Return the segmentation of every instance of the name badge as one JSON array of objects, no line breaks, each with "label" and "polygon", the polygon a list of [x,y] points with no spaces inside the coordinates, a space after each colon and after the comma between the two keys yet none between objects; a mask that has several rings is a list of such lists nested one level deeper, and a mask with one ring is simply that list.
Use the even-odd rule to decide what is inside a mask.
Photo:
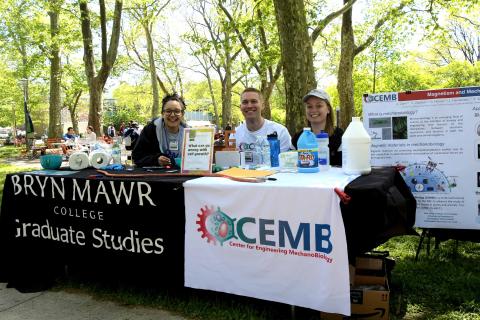
[{"label": "name badge", "polygon": [[179,145],[178,146],[178,141],[176,140],[170,140],[169,143],[169,149],[172,151],[178,151]]},{"label": "name badge", "polygon": [[253,163],[254,161],[254,155],[252,151],[246,151],[244,152],[245,158],[245,162],[248,163]]}]

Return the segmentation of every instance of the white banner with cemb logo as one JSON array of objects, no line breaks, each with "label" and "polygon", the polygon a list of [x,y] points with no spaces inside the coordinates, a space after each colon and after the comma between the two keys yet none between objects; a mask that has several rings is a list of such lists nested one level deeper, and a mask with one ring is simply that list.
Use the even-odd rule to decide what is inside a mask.
[{"label": "white banner with cemb logo", "polygon": [[[195,288],[225,292],[336,313],[350,315],[350,300],[348,262],[345,234],[338,198],[332,186],[320,187],[320,174],[292,175],[263,183],[241,183],[219,178],[202,178],[185,182],[186,225],[185,246],[185,286]],[[302,184],[302,179],[316,179],[316,183]]]}]

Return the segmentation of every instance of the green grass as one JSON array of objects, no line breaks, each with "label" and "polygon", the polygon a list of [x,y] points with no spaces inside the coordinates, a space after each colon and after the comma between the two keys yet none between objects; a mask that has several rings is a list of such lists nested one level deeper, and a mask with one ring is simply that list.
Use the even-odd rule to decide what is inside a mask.
[{"label": "green grass", "polygon": [[418,237],[405,236],[392,239],[378,249],[389,251],[391,256],[395,257],[396,265],[392,273],[391,294],[391,319],[480,319],[480,244],[469,242],[458,242],[458,248],[455,240],[449,240],[441,243],[438,249],[432,250],[428,257],[425,249],[422,250],[417,262],[414,261],[415,253],[418,243]]},{"label": "green grass", "polygon": [[[414,236],[404,236],[391,239],[377,249],[390,251],[390,256],[395,259],[396,265],[392,272],[390,307],[391,319],[428,320],[480,320],[480,243],[459,242],[457,248],[455,240],[451,240],[441,243],[439,249],[432,249],[430,255],[426,256],[426,249],[422,250],[417,263],[414,260],[419,238]],[[119,283],[112,284],[101,281],[93,281],[72,276],[67,279],[59,279],[58,285],[52,290],[62,290],[89,293],[97,299],[115,301],[123,305],[132,306],[141,305],[164,309],[194,319],[243,319],[248,320],[291,319],[291,308],[287,305],[221,293],[186,288],[174,290],[159,288],[148,288]],[[0,187],[2,192],[6,173],[27,170],[0,162]],[[319,313],[308,309],[296,308],[296,319],[319,319]],[[0,160],[9,157],[18,157],[20,150],[12,147],[0,147]]]},{"label": "green grass", "polygon": [[[468,242],[459,242],[457,248],[455,241],[451,240],[441,243],[439,249],[432,249],[430,255],[426,256],[426,249],[422,250],[417,263],[414,260],[419,237],[411,236],[404,236],[391,239],[377,249],[390,252],[390,256],[395,259],[396,265],[392,272],[390,307],[390,319],[447,320],[480,320],[480,244]],[[263,320],[291,319],[291,308],[287,305],[221,293],[186,288],[175,290],[170,290],[159,288],[143,288],[121,284],[109,284],[69,278],[58,285],[55,290],[73,290],[89,293],[98,299],[112,300],[124,305],[135,306],[140,305],[160,308],[194,319],[240,319]],[[319,313],[315,311],[296,307],[296,319],[319,319]]]},{"label": "green grass", "polygon": [[11,159],[17,159],[19,158],[24,147],[23,148],[11,146],[0,146],[0,204],[3,197],[3,191],[5,179],[7,174],[10,173],[22,171],[29,171],[35,168],[21,167],[15,166],[15,164],[5,163],[4,160]]},{"label": "green grass", "polygon": [[7,159],[16,158],[20,156],[21,151],[25,149],[25,147],[4,146],[3,146],[0,146],[0,159]]}]

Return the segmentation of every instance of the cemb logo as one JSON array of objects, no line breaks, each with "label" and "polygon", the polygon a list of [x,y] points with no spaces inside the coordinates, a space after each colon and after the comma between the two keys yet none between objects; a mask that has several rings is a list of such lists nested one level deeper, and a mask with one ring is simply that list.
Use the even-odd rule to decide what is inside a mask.
[{"label": "cemb logo", "polygon": [[[233,239],[244,243],[248,245],[258,245],[274,247],[285,248],[288,242],[290,248],[297,249],[302,239],[303,245],[300,249],[304,251],[313,251],[327,254],[332,252],[333,246],[330,240],[332,233],[331,228],[329,224],[321,224],[299,223],[297,233],[293,234],[292,229],[288,221],[256,218],[252,217],[232,218],[222,211],[219,206],[215,211],[214,207],[204,206],[197,215],[198,219],[195,223],[200,227],[196,230],[201,233],[201,238],[206,238],[208,243],[216,245],[217,241],[222,245],[226,242]],[[257,225],[255,237],[252,234],[246,235],[244,229],[247,224]],[[313,232],[314,237],[312,242],[310,236]],[[315,248],[311,249],[312,243]]]},{"label": "cemb logo", "polygon": [[391,102],[398,101],[398,94],[396,93],[386,93],[382,94],[372,94],[374,95],[364,94],[363,96],[363,100],[365,103],[384,102]]},{"label": "cemb logo", "polygon": [[251,151],[255,150],[255,143],[249,143],[243,142],[238,145],[240,151]]}]

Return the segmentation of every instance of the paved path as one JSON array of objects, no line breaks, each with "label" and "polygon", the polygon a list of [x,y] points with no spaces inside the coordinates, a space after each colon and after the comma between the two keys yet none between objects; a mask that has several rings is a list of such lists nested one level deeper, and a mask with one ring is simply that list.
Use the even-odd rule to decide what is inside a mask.
[{"label": "paved path", "polygon": [[186,320],[188,319],[159,309],[135,306],[137,307],[123,306],[110,301],[96,300],[89,295],[82,293],[74,293],[62,291],[46,291],[35,293],[20,293],[16,289],[6,288],[6,283],[0,283],[0,320],[7,320],[98,320],[148,320],[152,319],[165,320]]},{"label": "paved path", "polygon": [[33,159],[33,160],[18,158],[11,158],[9,159],[1,159],[0,161],[3,163],[7,163],[18,167],[33,168],[41,168],[40,161],[39,159]]}]

